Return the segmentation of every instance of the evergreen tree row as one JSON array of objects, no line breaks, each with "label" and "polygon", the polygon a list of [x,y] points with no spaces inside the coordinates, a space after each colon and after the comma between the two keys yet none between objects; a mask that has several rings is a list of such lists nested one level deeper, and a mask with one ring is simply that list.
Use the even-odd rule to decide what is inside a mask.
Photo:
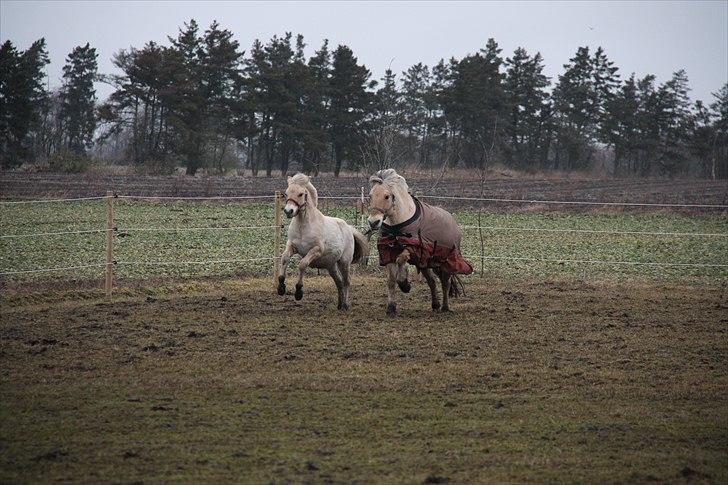
[{"label": "evergreen tree row", "polygon": [[[342,169],[369,171],[388,166],[487,168],[497,162],[519,170],[583,170],[601,161],[615,175],[691,174],[715,178],[728,178],[728,83],[721,88],[710,103],[690,103],[687,75],[682,69],[661,85],[652,76],[624,78],[602,48],[579,47],[554,83],[544,74],[544,58],[519,48],[506,58],[493,38],[482,49],[461,59],[442,60],[431,68],[419,62],[398,76],[389,69],[378,83],[345,45],[332,50],[326,41],[307,59],[303,36],[289,33],[262,43],[256,39],[246,56],[230,31],[213,22],[204,32],[193,19],[163,46],[150,41],[144,47],[121,50],[112,59],[121,74],[104,76],[97,73],[97,53],[89,44],[75,48],[67,57],[61,88],[51,93],[45,88],[44,70],[49,58],[43,38],[21,53],[9,40],[0,47],[0,164],[5,168],[63,158],[80,159],[92,155],[118,163],[130,163],[155,172],[171,171],[181,164],[191,176],[201,169],[218,173],[245,167],[254,173],[297,170],[315,174],[329,170],[338,176]],[[115,91],[100,105],[95,98],[94,81],[110,83]]]}]

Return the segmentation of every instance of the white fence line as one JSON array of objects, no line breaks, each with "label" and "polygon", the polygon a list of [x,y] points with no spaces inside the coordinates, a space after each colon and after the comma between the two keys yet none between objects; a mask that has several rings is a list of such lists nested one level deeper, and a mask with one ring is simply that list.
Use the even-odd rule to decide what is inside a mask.
[{"label": "white fence line", "polygon": [[475,229],[489,230],[510,231],[545,232],[568,233],[601,234],[624,235],[637,235],[660,236],[693,237],[728,237],[728,233],[706,233],[684,232],[660,232],[624,231],[588,230],[574,229],[548,228],[529,228],[501,226],[487,226],[465,225],[459,227],[462,229],[474,230]]},{"label": "white fence line", "polygon": [[533,258],[527,257],[493,256],[464,255],[465,258],[474,259],[520,261],[542,262],[555,263],[567,263],[621,265],[639,265],[665,267],[728,267],[728,264],[698,263],[673,263],[649,262],[606,260],[564,259]]},{"label": "white fence line", "polygon": [[86,197],[76,198],[54,199],[44,199],[28,200],[0,201],[0,204],[7,205],[21,204],[44,203],[54,203],[67,202],[78,201],[97,200],[101,200],[106,198],[101,196],[99,197]]},{"label": "white fence line", "polygon": [[105,229],[95,229],[93,230],[86,230],[68,231],[56,232],[34,233],[13,234],[5,235],[0,235],[0,239],[11,238],[21,238],[26,237],[47,236],[66,235],[75,234],[98,233],[103,233],[108,231]]},{"label": "white fence line", "polygon": [[728,209],[728,205],[722,204],[692,204],[670,203],[649,203],[627,202],[611,202],[589,201],[562,201],[546,200],[524,199],[487,198],[473,197],[438,196],[432,195],[422,195],[421,198],[426,199],[456,200],[467,201],[480,201],[502,203],[552,204],[559,205],[588,205],[611,206],[657,207],[686,208],[705,208]]},{"label": "white fence line", "polygon": [[113,197],[118,199],[139,200],[240,200],[263,199],[270,199],[272,195],[257,195],[235,196],[153,196],[131,195],[118,195]]},{"label": "white fence line", "polygon": [[274,225],[267,225],[263,226],[236,226],[224,227],[220,226],[206,227],[187,227],[163,228],[159,227],[153,228],[143,228],[139,227],[133,228],[129,228],[121,227],[116,230],[120,233],[131,232],[182,232],[206,230],[215,230],[219,231],[234,230],[246,230],[273,229],[279,226]]},{"label": "white fence line", "polygon": [[[572,205],[607,206],[648,207],[683,208],[695,208],[728,209],[728,204],[699,204],[677,203],[654,203],[599,201],[577,201],[553,200],[495,198],[444,196],[422,194],[421,199],[434,199],[460,201],[506,203],[531,204]],[[217,196],[154,196],[132,195],[117,195],[113,198],[132,200],[256,200],[264,200],[272,197],[269,195]],[[97,197],[89,197],[58,199],[40,199],[32,200],[0,201],[0,204],[21,204],[40,203],[63,202],[106,199],[102,196]],[[343,196],[319,196],[318,199],[341,200],[360,200],[361,195],[351,196],[341,195]]]},{"label": "white fence line", "polygon": [[275,257],[265,257],[261,258],[237,259],[215,260],[183,261],[118,261],[114,263],[117,265],[190,265],[213,264],[225,264],[245,262],[266,261],[273,261]]},{"label": "white fence line", "polygon": [[94,267],[103,267],[107,265],[104,263],[97,263],[95,264],[82,265],[76,266],[64,267],[46,268],[27,270],[8,271],[4,272],[0,272],[0,276],[5,275],[32,273],[50,272],[67,270],[80,269]]}]

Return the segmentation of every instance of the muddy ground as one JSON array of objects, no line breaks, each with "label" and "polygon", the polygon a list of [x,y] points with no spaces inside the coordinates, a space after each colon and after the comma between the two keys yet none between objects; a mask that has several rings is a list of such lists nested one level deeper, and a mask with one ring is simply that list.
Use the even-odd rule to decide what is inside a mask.
[{"label": "muddy ground", "polygon": [[466,297],[454,302],[451,314],[432,313],[423,283],[401,298],[398,318],[384,318],[385,288],[379,276],[355,277],[350,312],[337,313],[332,283],[324,277],[311,277],[303,300],[276,296],[270,279],[175,283],[144,289],[123,287],[109,303],[96,290],[8,293],[2,295],[0,315],[0,482],[122,482],[207,481],[350,483],[397,483],[702,481],[725,484],[728,479],[728,303],[722,287],[559,280],[468,280]]}]

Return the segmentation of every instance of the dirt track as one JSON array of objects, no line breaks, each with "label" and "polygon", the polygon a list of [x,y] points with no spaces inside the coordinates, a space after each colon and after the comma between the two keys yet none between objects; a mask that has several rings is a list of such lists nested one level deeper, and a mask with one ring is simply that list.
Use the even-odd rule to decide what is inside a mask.
[{"label": "dirt track", "polygon": [[5,294],[1,303],[0,481],[195,481],[412,483],[545,482],[705,481],[724,484],[728,478],[728,325],[726,293],[721,287],[684,287],[672,283],[650,286],[572,281],[482,281],[471,278],[466,297],[454,302],[452,314],[431,313],[422,283],[401,300],[399,318],[384,318],[385,287],[378,277],[356,277],[351,311],[343,315],[335,310],[333,285],[328,279],[311,277],[302,303],[275,296],[271,281],[258,279],[122,290],[114,302],[107,303],[95,292]]}]

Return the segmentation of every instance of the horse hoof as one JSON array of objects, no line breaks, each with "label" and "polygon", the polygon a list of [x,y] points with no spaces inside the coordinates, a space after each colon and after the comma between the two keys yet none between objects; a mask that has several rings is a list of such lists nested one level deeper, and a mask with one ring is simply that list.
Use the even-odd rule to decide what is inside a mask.
[{"label": "horse hoof", "polygon": [[440,312],[445,313],[450,313],[451,311],[449,307],[442,307],[440,310]]},{"label": "horse hoof", "polygon": [[396,316],[396,305],[394,304],[388,304],[387,308],[386,313],[387,316],[392,317]]},{"label": "horse hoof", "polygon": [[303,296],[302,285],[296,285],[295,290],[294,296],[295,300],[301,300]]},{"label": "horse hoof", "polygon": [[337,308],[342,311],[348,311],[349,307],[348,304],[344,303],[342,304],[340,303]]},{"label": "horse hoof", "polygon": [[280,279],[278,284],[277,291],[278,295],[285,295],[286,287],[283,279]]},{"label": "horse hoof", "polygon": [[434,302],[436,303],[432,303],[432,310],[435,311],[439,310],[440,308],[441,307],[439,302]]},{"label": "horse hoof", "polygon": [[397,282],[399,287],[403,293],[409,293],[411,290],[411,285],[409,281],[405,280],[401,282]]}]

